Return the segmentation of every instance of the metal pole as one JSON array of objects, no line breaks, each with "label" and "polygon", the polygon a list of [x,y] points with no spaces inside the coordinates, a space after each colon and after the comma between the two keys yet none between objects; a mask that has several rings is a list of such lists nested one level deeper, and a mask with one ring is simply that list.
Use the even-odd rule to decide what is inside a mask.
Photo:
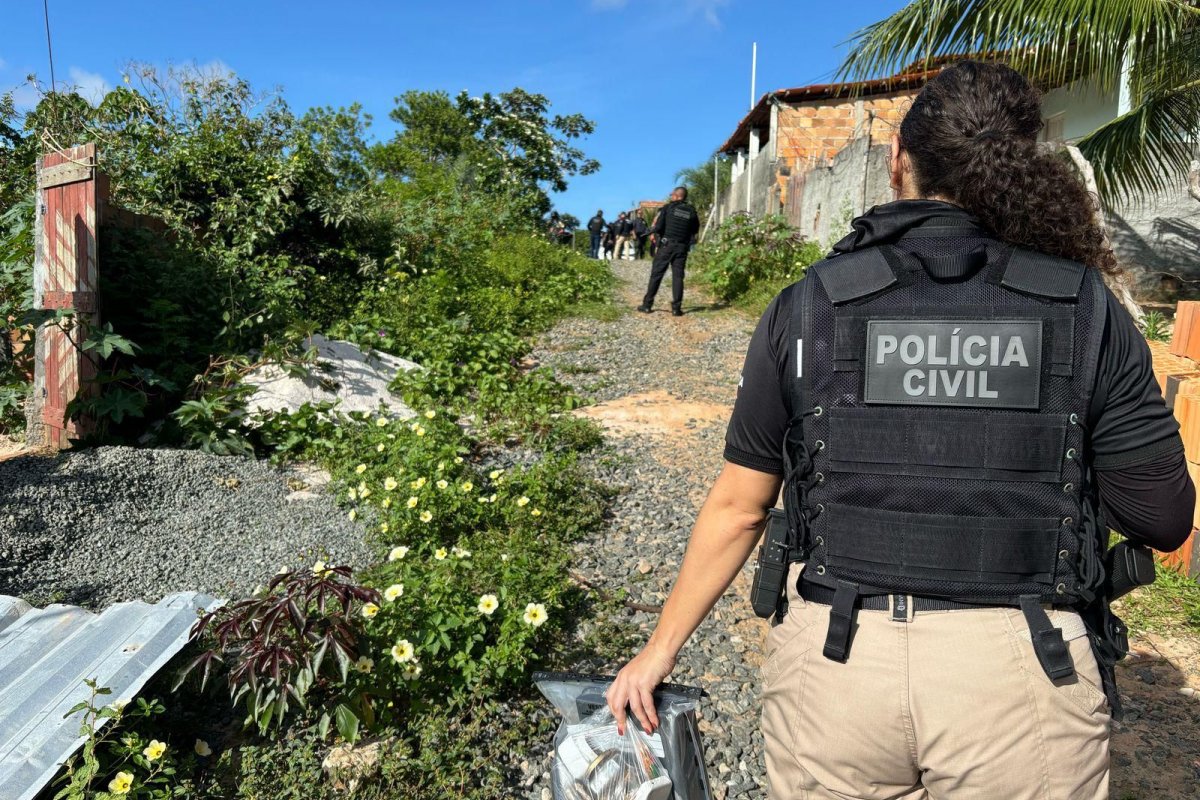
[{"label": "metal pole", "polygon": [[757,42],[752,44],[752,68],[751,75],[750,98],[750,109],[753,110],[756,99],[756,73],[757,51]]}]

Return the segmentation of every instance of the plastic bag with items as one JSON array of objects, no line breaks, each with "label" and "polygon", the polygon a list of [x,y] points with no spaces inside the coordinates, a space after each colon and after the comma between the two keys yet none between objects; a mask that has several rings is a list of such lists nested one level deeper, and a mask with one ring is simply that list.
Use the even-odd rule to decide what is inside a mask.
[{"label": "plastic bag with items", "polygon": [[705,769],[700,736],[696,721],[696,709],[703,692],[697,688],[664,684],[654,693],[660,725],[653,735],[643,731],[631,715],[624,735],[619,734],[603,694],[613,679],[572,673],[535,673],[534,680],[545,697],[557,708],[563,718],[555,737],[555,761],[551,776],[554,800],[712,800]]}]

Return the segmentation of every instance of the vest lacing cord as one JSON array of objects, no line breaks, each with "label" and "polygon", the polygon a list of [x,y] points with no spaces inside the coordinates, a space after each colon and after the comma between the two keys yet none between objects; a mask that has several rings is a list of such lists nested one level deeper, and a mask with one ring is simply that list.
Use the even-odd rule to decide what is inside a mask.
[{"label": "vest lacing cord", "polygon": [[[807,496],[810,490],[823,482],[823,475],[814,471],[814,457],[826,446],[819,439],[811,449],[801,438],[796,444],[795,450],[802,456],[798,463],[791,464],[791,448],[785,448],[785,461],[787,468],[785,479],[793,494],[793,503],[784,506],[796,508],[797,518],[789,517],[789,525],[797,524],[794,530],[797,540],[792,548],[791,562],[807,560],[812,547],[808,534],[809,525],[824,511],[823,506],[810,507],[807,503]],[[789,441],[794,428],[799,428],[802,434],[802,421],[809,416],[821,416],[824,412],[823,407],[817,406],[794,417],[788,422],[787,435]]]}]

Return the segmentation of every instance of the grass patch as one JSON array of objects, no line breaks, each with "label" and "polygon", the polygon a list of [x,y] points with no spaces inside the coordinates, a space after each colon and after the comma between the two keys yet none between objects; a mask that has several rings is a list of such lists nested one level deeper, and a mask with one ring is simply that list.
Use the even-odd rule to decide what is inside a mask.
[{"label": "grass patch", "polygon": [[606,302],[602,301],[591,301],[575,304],[566,310],[566,316],[571,316],[591,319],[603,322],[613,322],[629,314],[630,309],[611,300]]}]

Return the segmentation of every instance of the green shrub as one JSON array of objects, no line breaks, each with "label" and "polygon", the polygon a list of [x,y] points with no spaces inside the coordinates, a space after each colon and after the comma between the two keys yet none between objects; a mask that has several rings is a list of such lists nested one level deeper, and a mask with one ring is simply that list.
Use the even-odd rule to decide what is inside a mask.
[{"label": "green shrub", "polygon": [[736,215],[723,222],[713,237],[699,246],[694,256],[694,262],[716,295],[722,300],[765,305],[761,300],[771,298],[783,287],[801,278],[808,266],[821,258],[822,253],[818,244],[801,239],[791,228],[782,216],[770,216],[759,220],[745,215]]}]

